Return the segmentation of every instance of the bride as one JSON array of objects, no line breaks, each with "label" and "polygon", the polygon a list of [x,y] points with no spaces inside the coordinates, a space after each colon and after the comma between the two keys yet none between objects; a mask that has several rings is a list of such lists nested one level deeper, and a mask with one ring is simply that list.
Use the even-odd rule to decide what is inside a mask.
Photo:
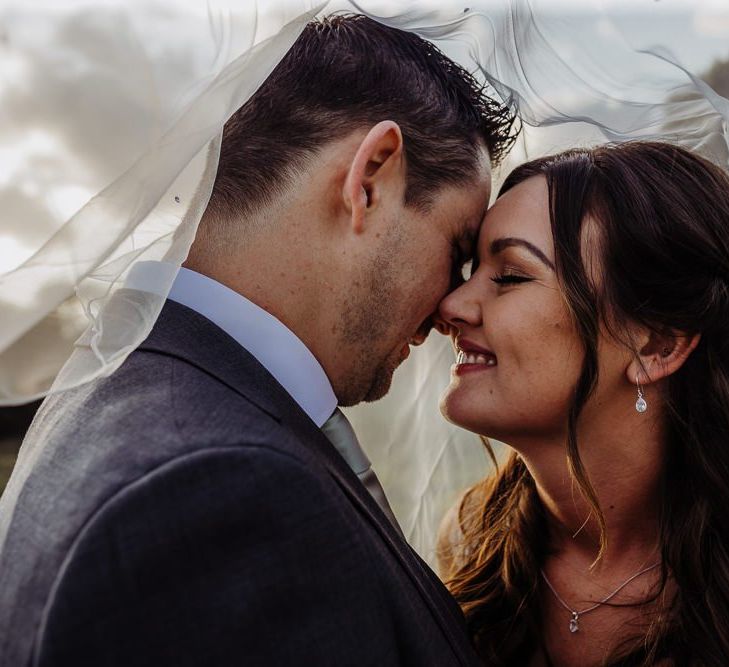
[{"label": "bride", "polygon": [[729,665],[729,518],[729,448],[729,179],[722,170],[685,149],[661,143],[639,142],[566,152],[527,163],[512,171],[484,222],[472,277],[443,300],[439,312],[459,354],[441,407],[449,420],[469,430],[509,443],[512,453],[496,474],[472,487],[446,521],[442,534],[442,565],[451,590],[467,616],[470,632],[486,665]]}]

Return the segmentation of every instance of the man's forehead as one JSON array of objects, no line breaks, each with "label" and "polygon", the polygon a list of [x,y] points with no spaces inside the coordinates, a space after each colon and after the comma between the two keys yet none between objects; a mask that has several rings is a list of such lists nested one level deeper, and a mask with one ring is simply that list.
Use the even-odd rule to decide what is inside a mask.
[{"label": "man's forehead", "polygon": [[480,147],[478,153],[478,157],[473,166],[473,175],[468,182],[458,186],[447,186],[441,190],[438,204],[444,224],[453,238],[459,241],[475,241],[484,216],[488,209],[491,193],[491,166],[488,152],[485,147]]},{"label": "man's forehead", "polygon": [[469,253],[474,251],[478,240],[485,212],[488,208],[488,197],[486,197],[484,206],[478,209],[476,214],[465,217],[461,219],[461,223],[455,231],[455,241]]},{"label": "man's forehead", "polygon": [[475,241],[478,236],[487,212],[489,208],[491,192],[491,186],[490,171],[488,172],[488,178],[484,180],[480,188],[482,197],[475,210],[475,214],[466,218],[463,222],[463,229],[462,234],[471,238]]},{"label": "man's forehead", "polygon": [[464,221],[463,227],[461,235],[470,241],[475,243],[478,238],[482,225],[486,211],[488,208],[488,200],[486,206],[474,217]]}]

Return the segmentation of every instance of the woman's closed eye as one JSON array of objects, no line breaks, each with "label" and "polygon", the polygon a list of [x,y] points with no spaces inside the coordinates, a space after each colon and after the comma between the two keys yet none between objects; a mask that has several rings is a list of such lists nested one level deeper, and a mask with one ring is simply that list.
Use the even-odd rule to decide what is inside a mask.
[{"label": "woman's closed eye", "polygon": [[532,281],[534,278],[512,273],[502,273],[496,275],[491,278],[493,282],[499,285],[512,285],[524,283]]}]

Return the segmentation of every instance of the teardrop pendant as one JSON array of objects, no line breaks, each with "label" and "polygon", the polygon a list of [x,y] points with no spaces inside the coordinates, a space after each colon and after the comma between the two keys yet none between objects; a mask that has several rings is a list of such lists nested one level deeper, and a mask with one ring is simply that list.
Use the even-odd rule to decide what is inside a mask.
[{"label": "teardrop pendant", "polygon": [[576,612],[572,612],[572,617],[569,622],[569,631],[574,634],[579,631],[579,614]]}]

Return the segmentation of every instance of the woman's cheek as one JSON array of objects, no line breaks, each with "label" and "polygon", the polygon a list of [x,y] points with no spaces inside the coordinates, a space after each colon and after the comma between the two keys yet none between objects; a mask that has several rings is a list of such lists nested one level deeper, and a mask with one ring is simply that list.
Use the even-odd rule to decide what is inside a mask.
[{"label": "woman's cheek", "polygon": [[519,385],[519,392],[530,397],[529,404],[541,400],[553,405],[554,401],[547,400],[549,396],[554,396],[558,405],[563,405],[563,397],[571,395],[582,365],[582,354],[579,339],[573,331],[568,317],[560,312],[539,313],[539,306],[535,303],[524,307],[523,318],[512,318],[502,330],[500,336],[504,341],[502,354],[496,353],[509,385]]}]

